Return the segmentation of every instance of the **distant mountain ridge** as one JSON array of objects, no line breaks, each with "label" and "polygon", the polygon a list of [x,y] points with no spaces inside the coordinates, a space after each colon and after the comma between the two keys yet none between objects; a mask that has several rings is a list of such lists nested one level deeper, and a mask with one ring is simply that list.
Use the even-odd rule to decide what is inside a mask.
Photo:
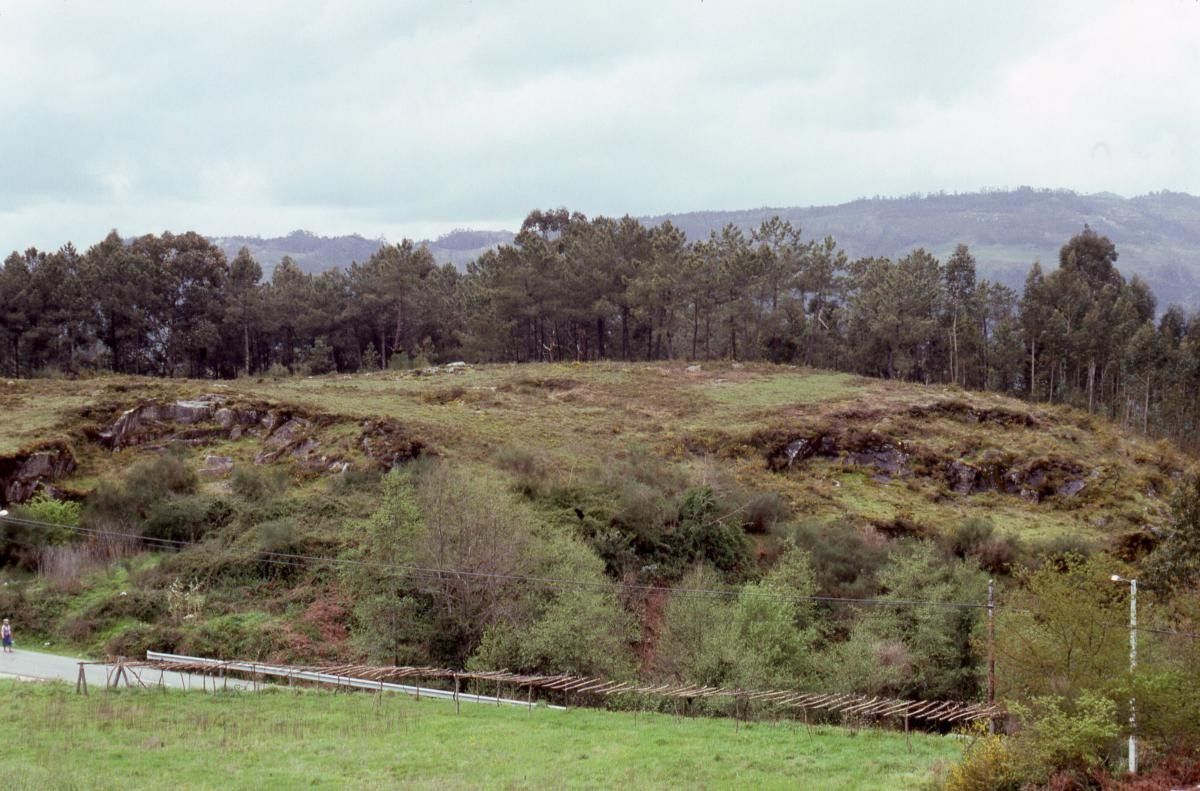
[{"label": "distant mountain ridge", "polygon": [[[388,241],[384,238],[369,239],[357,234],[326,237],[304,230],[297,230],[285,236],[265,238],[254,236],[209,237],[230,258],[236,256],[242,247],[246,247],[263,268],[267,276],[284,256],[290,256],[304,272],[316,273],[333,268],[348,268],[352,262],[364,262]],[[513,239],[513,233],[506,231],[456,229],[434,240],[422,240],[439,263],[450,263],[461,269],[485,251]]]},{"label": "distant mountain ridge", "polygon": [[1084,195],[1065,190],[1044,190],[1024,187],[1015,190],[861,199],[836,206],[764,208],[735,211],[706,211],[661,215],[643,219],[652,225],[667,219],[686,232],[689,239],[702,239],[730,222],[748,232],[775,214],[801,227],[805,238],[832,236],[851,259],[866,256],[899,257],[920,246],[944,260],[958,243],[967,243],[976,258],[981,275],[1019,289],[1031,264],[1039,259],[1047,270],[1057,267],[1059,248],[1086,224],[1114,241],[1120,256],[1117,265],[1127,278],[1137,273],[1151,285],[1162,309],[1171,302],[1200,310],[1200,198],[1183,193],[1160,192],[1129,198],[1107,193]]},{"label": "distant mountain ridge", "polygon": [[[701,240],[730,222],[748,232],[775,214],[801,227],[805,238],[832,236],[851,259],[866,256],[899,257],[920,246],[944,259],[959,242],[969,245],[978,262],[980,275],[1019,289],[1032,262],[1039,259],[1047,270],[1057,266],[1058,249],[1086,223],[1115,242],[1120,255],[1118,266],[1127,277],[1137,273],[1150,284],[1158,298],[1160,309],[1173,302],[1193,310],[1200,309],[1200,197],[1165,191],[1129,198],[1107,193],[1084,195],[1066,190],[1022,189],[886,198],[865,198],[834,206],[764,208],[724,211],[700,211],[641,218],[647,225],[669,220],[685,231],[690,240]],[[324,237],[303,230],[279,238],[219,237],[213,240],[231,257],[245,244],[268,272],[287,254],[305,271],[316,272],[368,259],[385,241],[356,235]],[[511,231],[458,229],[426,243],[439,263],[451,263],[461,269],[484,252],[514,239]]]}]

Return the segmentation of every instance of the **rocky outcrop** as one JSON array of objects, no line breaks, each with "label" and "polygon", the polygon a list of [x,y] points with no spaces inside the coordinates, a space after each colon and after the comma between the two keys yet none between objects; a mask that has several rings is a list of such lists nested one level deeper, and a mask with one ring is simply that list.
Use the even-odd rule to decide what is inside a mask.
[{"label": "rocky outcrop", "polygon": [[[275,406],[237,404],[222,395],[207,395],[197,399],[162,403],[145,403],[122,412],[109,426],[91,436],[113,450],[130,447],[158,448],[177,443],[204,444],[223,439],[236,441],[248,436],[260,440],[261,446],[254,459],[255,464],[270,464],[288,458],[304,469],[315,472],[339,472],[349,467],[349,461],[336,449],[323,448],[318,429],[338,420],[334,416]],[[428,447],[399,424],[389,421],[363,421],[357,443],[363,454],[381,467],[387,469],[431,452]],[[209,455],[199,473],[205,478],[224,478],[233,469],[232,457]],[[461,370],[462,366],[450,365],[449,370]]]},{"label": "rocky outcrop", "polygon": [[71,473],[76,467],[75,457],[65,442],[54,442],[41,445],[29,451],[0,458],[0,504],[18,503],[29,499],[42,488]]},{"label": "rocky outcrop", "polygon": [[400,425],[389,422],[363,421],[359,444],[363,453],[384,469],[389,469],[408,461],[426,455],[432,455],[429,449],[421,439],[410,436]]},{"label": "rocky outcrop", "polygon": [[794,439],[781,448],[768,455],[768,467],[776,472],[789,469],[813,457],[842,459],[849,464],[872,468],[877,474],[887,477],[907,477],[913,473],[909,465],[910,455],[905,449],[904,444],[870,432],[860,434],[828,432]]},{"label": "rocky outcrop", "polygon": [[231,473],[234,466],[233,458],[227,456],[213,455],[206,455],[203,459],[203,466],[197,471],[201,478],[208,479],[217,479],[226,477]]},{"label": "rocky outcrop", "polygon": [[[156,403],[143,404],[123,412],[109,428],[98,433],[100,441],[114,450],[122,448],[144,445],[167,436],[181,434],[180,427],[197,427],[212,420],[217,410],[219,397],[208,396],[195,400],[184,400],[162,404]],[[182,433],[187,435],[175,438],[197,439],[216,434],[216,427],[209,429],[200,428]]]},{"label": "rocky outcrop", "polygon": [[1005,455],[972,463],[960,458],[944,459],[903,440],[893,439],[876,433],[846,430],[824,432],[792,439],[767,453],[768,469],[782,473],[814,457],[838,460],[847,465],[868,470],[878,479],[906,478],[913,475],[940,478],[950,490],[961,495],[995,492],[1014,495],[1033,502],[1040,502],[1049,497],[1064,499],[1077,496],[1087,488],[1087,471],[1075,462],[1052,458],[1019,459]]}]

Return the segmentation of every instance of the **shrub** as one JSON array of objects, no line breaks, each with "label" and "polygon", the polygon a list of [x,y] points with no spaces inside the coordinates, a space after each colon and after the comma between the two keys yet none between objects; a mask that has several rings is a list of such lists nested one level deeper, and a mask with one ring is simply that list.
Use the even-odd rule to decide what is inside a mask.
[{"label": "shrub", "polygon": [[1018,773],[1025,781],[1042,782],[1057,772],[1071,772],[1082,782],[1090,772],[1100,766],[1109,746],[1118,735],[1117,710],[1114,701],[1085,691],[1071,706],[1058,696],[1035,697],[1029,705],[1013,704],[1012,709],[1026,725],[1016,738],[1015,761]]},{"label": "shrub", "polygon": [[154,505],[142,526],[142,535],[148,538],[155,538],[170,541],[194,542],[200,540],[211,531],[225,526],[234,518],[235,512],[228,502],[221,498],[197,495],[160,501]]},{"label": "shrub", "polygon": [[886,562],[891,544],[883,535],[870,528],[863,528],[849,522],[824,523],[810,520],[796,525],[778,527],[774,532],[791,541],[797,546],[808,551],[813,561],[819,591],[825,595],[857,598],[871,596],[878,592],[878,572]]},{"label": "shrub", "polygon": [[687,564],[699,560],[705,560],[721,571],[732,572],[743,570],[748,566],[750,556],[748,544],[740,526],[717,513],[718,508],[713,491],[707,487],[701,487],[689,490],[684,496],[679,511],[679,534],[681,546],[674,552]]},{"label": "shrub", "polygon": [[321,375],[332,372],[336,369],[333,350],[325,336],[320,336],[315,339],[313,346],[306,352],[303,364],[312,375]]},{"label": "shrub", "polygon": [[124,488],[140,502],[150,502],[163,496],[167,493],[181,495],[194,493],[198,487],[199,480],[195,471],[188,463],[183,453],[171,451],[153,459],[135,463],[125,477]]},{"label": "shrub", "polygon": [[63,527],[46,527],[42,525],[23,525],[13,522],[4,522],[0,527],[0,563],[17,565],[29,569],[46,547],[64,544],[76,535],[66,527],[77,525],[79,521],[79,503],[56,500],[41,492],[30,502],[12,508],[13,518],[58,525]]},{"label": "shrub", "polygon": [[1048,539],[1044,539],[1029,546],[1026,553],[1030,566],[1039,567],[1048,564],[1056,568],[1063,569],[1067,567],[1070,558],[1086,558],[1092,554],[1093,546],[1085,537],[1076,535],[1061,534]]},{"label": "shrub", "polygon": [[380,370],[380,357],[379,353],[373,344],[368,344],[362,353],[361,362],[361,370],[365,372],[373,372]]},{"label": "shrub", "polygon": [[994,574],[1006,574],[1011,571],[1019,553],[1015,539],[997,534],[994,525],[987,519],[970,519],[957,525],[950,533],[945,542],[947,551],[950,555],[962,559],[974,559],[980,567]]},{"label": "shrub", "polygon": [[253,466],[237,465],[232,470],[230,484],[233,493],[240,498],[249,502],[260,502],[271,498],[282,492],[286,484],[282,474],[279,470],[267,471]]},{"label": "shrub", "polygon": [[617,502],[613,517],[613,521],[639,535],[648,537],[657,533],[665,525],[673,521],[675,509],[670,500],[660,491],[645,484],[634,481],[627,481],[617,489]]},{"label": "shrub", "polygon": [[743,505],[742,521],[746,530],[753,533],[766,533],[788,519],[791,514],[791,509],[786,500],[776,492],[764,492],[750,495]]},{"label": "shrub", "polygon": [[945,791],[1015,791],[1023,785],[1018,776],[1008,738],[998,735],[989,735],[976,729],[976,738],[967,749],[962,760],[950,768],[944,783]]},{"label": "shrub", "polygon": [[144,657],[147,651],[175,652],[182,638],[182,634],[179,630],[163,625],[136,624],[115,633],[104,643],[104,653],[111,656]]},{"label": "shrub", "polygon": [[529,498],[535,498],[544,495],[548,489],[548,474],[545,461],[529,449],[506,445],[495,453],[495,461],[498,467],[511,473],[514,477],[514,481],[517,491]]},{"label": "shrub", "polygon": [[289,519],[285,520],[273,520],[257,525],[255,529],[260,550],[273,553],[295,553],[302,548],[302,541],[293,521]]},{"label": "shrub", "polygon": [[44,493],[40,493],[31,500],[24,504],[13,508],[14,515],[24,519],[58,525],[74,526],[79,524],[80,519],[81,507],[78,502],[65,500],[58,500]]}]

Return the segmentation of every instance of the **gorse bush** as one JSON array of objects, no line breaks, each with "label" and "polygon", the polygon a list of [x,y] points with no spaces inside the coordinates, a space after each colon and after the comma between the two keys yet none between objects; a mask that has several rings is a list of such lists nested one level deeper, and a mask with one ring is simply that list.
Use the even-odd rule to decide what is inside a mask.
[{"label": "gorse bush", "polygon": [[767,533],[777,526],[787,521],[791,516],[791,509],[786,500],[776,492],[758,492],[747,496],[739,514],[742,523],[746,530],[753,533]]},{"label": "gorse bush", "polygon": [[169,452],[154,458],[137,462],[128,471],[121,483],[101,482],[85,501],[81,520],[86,526],[132,533],[157,503],[174,495],[188,495],[197,492],[199,480],[195,471],[179,452]]},{"label": "gorse bush", "polygon": [[961,559],[974,559],[981,568],[994,574],[1009,574],[1022,551],[1015,539],[998,533],[993,523],[984,519],[973,519],[957,524],[944,540],[947,552],[954,557]]},{"label": "gorse bush", "polygon": [[281,493],[286,485],[286,481],[281,471],[275,470],[267,470],[257,467],[242,465],[235,465],[232,471],[230,479],[230,487],[234,494],[244,500],[255,503],[267,500]]},{"label": "gorse bush", "polygon": [[225,499],[204,495],[193,495],[158,501],[152,506],[141,527],[141,533],[144,537],[177,542],[197,542],[208,534],[229,524],[237,514],[234,509]]},{"label": "gorse bush", "polygon": [[534,498],[544,495],[549,490],[549,479],[548,466],[543,458],[529,449],[509,445],[498,450],[494,456],[494,461],[499,468],[512,474],[517,491],[527,497]]}]

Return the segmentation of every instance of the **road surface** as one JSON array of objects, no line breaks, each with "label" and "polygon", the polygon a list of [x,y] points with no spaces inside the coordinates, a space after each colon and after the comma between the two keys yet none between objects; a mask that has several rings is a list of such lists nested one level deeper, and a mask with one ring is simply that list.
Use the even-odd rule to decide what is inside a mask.
[{"label": "road surface", "polygon": [[[29,680],[61,680],[74,684],[78,676],[80,658],[21,649],[18,645],[12,654],[0,653],[0,678],[8,677]],[[212,685],[212,679],[205,680],[200,675],[168,672],[162,675],[162,682],[168,687],[182,689],[201,689],[204,685]],[[112,667],[100,665],[85,665],[85,672],[89,688],[96,689],[103,688]],[[158,685],[160,678],[160,671],[148,668],[138,668],[134,670],[146,685]],[[252,689],[248,682],[230,679],[227,685],[229,689]],[[136,686],[137,678],[130,678],[131,683]]]}]

